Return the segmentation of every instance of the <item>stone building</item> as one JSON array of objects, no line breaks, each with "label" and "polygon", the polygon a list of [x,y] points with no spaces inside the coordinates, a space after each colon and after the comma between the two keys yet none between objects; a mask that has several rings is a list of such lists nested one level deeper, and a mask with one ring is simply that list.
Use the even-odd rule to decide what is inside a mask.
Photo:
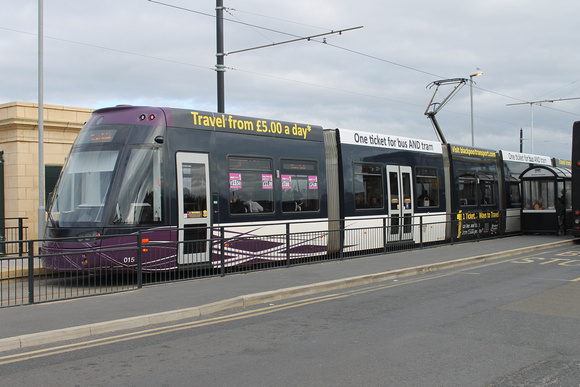
[{"label": "stone building", "polygon": [[[39,187],[38,144],[38,104],[22,102],[11,102],[0,105],[0,218],[10,218],[25,217],[24,226],[28,227],[28,239],[35,239],[39,237],[38,230]],[[45,197],[52,190],[71,147],[79,132],[92,113],[92,109],[48,105],[44,105],[44,153],[45,175]]]}]

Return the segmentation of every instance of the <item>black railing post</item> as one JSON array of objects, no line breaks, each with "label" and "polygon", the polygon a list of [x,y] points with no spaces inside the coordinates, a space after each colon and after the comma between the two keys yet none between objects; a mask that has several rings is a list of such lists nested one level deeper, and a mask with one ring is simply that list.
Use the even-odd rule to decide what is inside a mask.
[{"label": "black railing post", "polygon": [[220,226],[220,273],[222,277],[225,277],[225,230],[223,225],[221,228]]},{"label": "black railing post", "polygon": [[453,245],[454,243],[454,236],[457,231],[455,230],[453,214],[451,216],[450,222],[450,226],[451,234],[450,232],[451,237],[450,240],[450,244]]},{"label": "black railing post", "polygon": [[385,216],[382,220],[383,238],[383,253],[387,254],[387,234],[388,236],[387,229],[387,219]]},{"label": "black railing post", "polygon": [[291,263],[290,258],[290,223],[286,223],[286,266],[289,267]]},{"label": "black railing post", "polygon": [[[24,218],[18,218],[18,239],[20,243],[19,244],[19,256],[22,257],[23,255],[24,244],[23,242],[24,238],[23,219]],[[39,236],[41,231],[42,230],[38,230]]]},{"label": "black railing post", "polygon": [[345,221],[346,220],[342,219],[339,222],[340,236],[339,257],[340,261],[344,259],[344,248],[346,236]]},{"label": "black railing post", "polygon": [[28,304],[34,304],[34,243],[32,240],[28,242]]},{"label": "black railing post", "polygon": [[423,218],[422,214],[419,218],[420,222],[419,221],[420,230],[419,235],[420,233],[420,248],[423,249]]},{"label": "black railing post", "polygon": [[142,234],[140,231],[137,236],[138,237],[137,244],[137,271],[138,279],[137,277],[138,285],[138,289],[141,289],[143,285],[142,266]]}]

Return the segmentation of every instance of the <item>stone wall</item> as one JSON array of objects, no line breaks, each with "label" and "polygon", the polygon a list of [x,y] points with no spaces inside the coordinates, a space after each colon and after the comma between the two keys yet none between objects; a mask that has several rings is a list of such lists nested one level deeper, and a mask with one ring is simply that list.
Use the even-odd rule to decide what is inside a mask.
[{"label": "stone wall", "polygon": [[[39,198],[38,134],[38,105],[33,103],[19,102],[0,104],[0,151],[3,151],[4,171],[5,218],[24,217],[29,218],[23,222],[28,228],[28,239],[38,239],[38,217]],[[44,105],[44,164],[58,166],[63,165],[73,143],[82,127],[91,115],[93,109],[48,105]]]}]

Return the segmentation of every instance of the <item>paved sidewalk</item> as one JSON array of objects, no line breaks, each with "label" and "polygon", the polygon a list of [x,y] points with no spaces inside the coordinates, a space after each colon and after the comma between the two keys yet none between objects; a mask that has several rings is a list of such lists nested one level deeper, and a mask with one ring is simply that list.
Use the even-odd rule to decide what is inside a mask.
[{"label": "paved sidewalk", "polygon": [[529,253],[547,247],[573,244],[574,240],[570,236],[560,237],[545,235],[525,235],[498,239],[451,245],[336,261],[247,273],[150,286],[134,291],[33,305],[0,309],[0,351],[22,348],[41,344],[96,335],[102,333],[146,326],[188,318],[246,306],[330,290],[450,268],[503,257]]}]

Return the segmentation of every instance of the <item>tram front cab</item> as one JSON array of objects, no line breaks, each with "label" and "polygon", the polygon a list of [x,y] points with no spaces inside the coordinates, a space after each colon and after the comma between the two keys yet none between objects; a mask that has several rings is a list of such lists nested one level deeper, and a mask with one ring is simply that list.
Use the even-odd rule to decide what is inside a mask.
[{"label": "tram front cab", "polygon": [[[570,229],[571,215],[571,172],[568,168],[547,166],[534,166],[527,169],[520,174],[520,179],[522,183],[522,205],[521,230],[525,233],[553,233],[557,234],[562,230]],[[562,221],[562,228],[558,223]]]}]

